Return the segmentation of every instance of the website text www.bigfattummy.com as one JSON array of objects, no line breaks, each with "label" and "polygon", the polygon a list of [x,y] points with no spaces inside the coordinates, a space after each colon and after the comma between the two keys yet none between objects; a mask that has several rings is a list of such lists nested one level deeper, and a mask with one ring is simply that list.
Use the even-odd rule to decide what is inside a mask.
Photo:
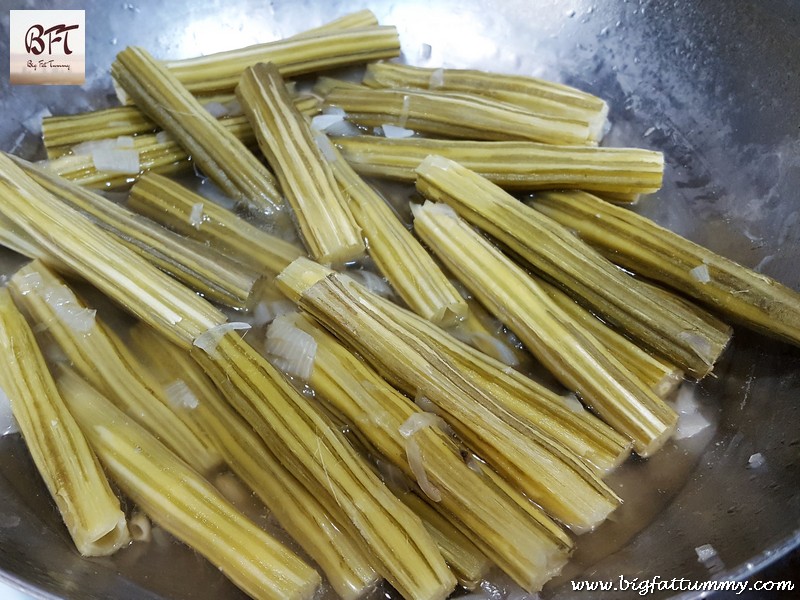
[{"label": "website text www.bigfattummy.com", "polygon": [[760,592],[789,592],[794,590],[796,585],[791,581],[770,581],[766,580],[744,581],[719,581],[713,580],[699,581],[682,578],[664,579],[658,576],[645,579],[635,578],[630,578],[620,575],[618,579],[593,581],[589,580],[574,580],[570,582],[573,591],[600,592],[629,592],[644,596],[657,592],[722,591],[729,591],[738,595],[747,591]]}]

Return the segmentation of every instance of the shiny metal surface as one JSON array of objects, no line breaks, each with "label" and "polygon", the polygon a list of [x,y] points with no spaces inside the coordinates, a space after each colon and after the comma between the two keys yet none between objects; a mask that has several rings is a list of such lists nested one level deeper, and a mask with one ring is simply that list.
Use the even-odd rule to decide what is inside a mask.
[{"label": "shiny metal surface", "polygon": [[[544,76],[587,89],[609,100],[613,127],[606,143],[660,149],[666,153],[668,167],[664,189],[642,201],[637,209],[700,243],[797,288],[800,284],[800,43],[800,4],[786,0],[639,2],[635,1],[547,0],[433,0],[353,2],[198,0],[186,3],[143,0],[109,2],[28,2],[30,8],[85,8],[87,28],[87,84],[82,87],[9,87],[7,61],[0,79],[0,148],[32,158],[42,154],[30,121],[47,108],[53,113],[76,112],[113,103],[107,71],[114,54],[128,44],[142,45],[163,58],[194,56],[284,36],[366,5],[384,22],[399,26],[406,61],[416,64],[482,68]],[[649,463],[632,463],[615,482],[631,508],[620,519],[581,544],[591,549],[577,559],[587,579],[615,579],[619,576],[706,579],[710,571],[699,562],[694,548],[711,543],[729,576],[743,578],[800,543],[798,396],[800,392],[800,350],[737,329],[734,342],[715,374],[696,391],[702,413],[716,425],[693,445],[675,445]],[[74,550],[19,438],[9,435],[0,440],[0,574],[40,598],[195,599],[243,597],[199,556],[167,538],[129,548],[111,559],[81,559]],[[8,57],[8,8],[24,8],[16,1],[0,13],[0,44]],[[549,590],[547,596],[585,598],[563,583]],[[9,272],[20,260],[3,253],[0,272]],[[761,452],[767,464],[748,470],[748,458]],[[655,518],[645,517],[648,507],[657,508]],[[628,544],[624,539],[641,529]]]}]

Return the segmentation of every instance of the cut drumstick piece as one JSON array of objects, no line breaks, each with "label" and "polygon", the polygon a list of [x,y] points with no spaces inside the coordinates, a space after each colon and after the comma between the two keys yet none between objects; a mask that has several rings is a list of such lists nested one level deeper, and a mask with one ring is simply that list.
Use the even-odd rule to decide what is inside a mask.
[{"label": "cut drumstick piece", "polygon": [[158,322],[166,335],[178,343],[189,344],[208,329],[225,322],[225,317],[218,309],[160,270],[74,209],[59,200],[25,173],[8,155],[0,153],[0,213],[10,223],[51,256],[57,256],[66,266],[140,318]]},{"label": "cut drumstick piece", "polygon": [[436,540],[443,555],[459,580],[459,585],[467,589],[475,589],[481,581],[485,579],[493,563],[477,548],[470,538],[458,529],[439,511],[415,493],[408,491],[393,490],[396,495],[421,518],[426,528]]},{"label": "cut drumstick piece", "polygon": [[87,556],[101,556],[110,555],[130,541],[125,516],[95,456],[59,393],[32,332],[25,319],[16,307],[7,289],[0,288],[0,387],[10,406],[35,465],[49,491],[80,554]]},{"label": "cut drumstick piece", "polygon": [[221,93],[233,91],[245,69],[256,64],[270,62],[278,66],[282,76],[289,77],[387,58],[395,57],[400,54],[400,44],[397,29],[392,26],[368,26],[352,29],[321,31],[310,34],[306,33],[286,39],[193,58],[167,61],[164,65],[188,90],[195,94]]},{"label": "cut drumstick piece", "polygon": [[429,156],[417,169],[417,189],[424,197],[451,205],[459,215],[496,238],[547,278],[561,287],[582,304],[615,325],[628,336],[633,338],[679,367],[698,378],[708,374],[730,340],[731,328],[709,316],[705,319],[677,300],[663,297],[655,298],[649,289],[614,265],[559,224],[524,204],[484,178],[455,162],[439,156]]},{"label": "cut drumstick piece", "polygon": [[189,152],[196,163],[226,194],[236,201],[268,214],[278,212],[282,206],[282,196],[275,186],[275,179],[262,163],[234,136],[214,118],[180,82],[158,61],[142,48],[129,47],[118,54],[111,68],[113,77],[130,95],[141,109]]},{"label": "cut drumstick piece", "polygon": [[310,255],[324,263],[343,263],[362,255],[365,249],[360,231],[335,180],[330,167],[317,147],[308,123],[292,104],[284,83],[276,67],[270,64],[259,64],[245,70],[236,91],[244,111],[254,130],[261,150],[276,172]]},{"label": "cut drumstick piece", "polygon": [[353,170],[325,135],[315,131],[315,139],[323,155],[328,162],[343,193],[349,200],[349,206],[367,241],[370,256],[395,290],[410,308],[422,316],[438,324],[452,324],[465,317],[467,312],[466,303],[446,277],[440,268],[387,204],[385,200]]},{"label": "cut drumstick piece", "polygon": [[415,230],[441,260],[495,316],[508,325],[527,347],[564,386],[578,394],[585,404],[621,433],[633,440],[635,451],[642,456],[649,456],[659,449],[674,430],[678,415],[644,383],[614,357],[581,323],[559,308],[544,290],[519,267],[470,227],[447,205],[427,202],[422,206],[413,206]]},{"label": "cut drumstick piece", "polygon": [[683,374],[681,370],[664,360],[644,350],[609,326],[579,304],[557,287],[540,278],[531,275],[546,294],[565,312],[580,323],[606,348],[613,352],[614,357],[634,374],[657,395],[662,398],[669,398],[683,380]]},{"label": "cut drumstick piece", "polygon": [[663,153],[635,148],[623,148],[553,145],[527,141],[497,141],[443,140],[418,137],[390,138],[371,136],[344,136],[333,139],[355,171],[363,175],[413,182],[416,177],[415,170],[428,155],[435,154],[451,159],[476,172],[506,190],[525,190],[570,188],[592,191],[603,194],[628,195],[617,201],[630,203],[636,195],[655,192],[661,187],[664,168]]},{"label": "cut drumstick piece", "polygon": [[480,96],[461,93],[432,92],[423,90],[357,89],[353,87],[336,87],[323,98],[326,105],[338,107],[346,111],[348,120],[359,125],[374,127],[389,124],[433,135],[467,139],[492,140],[529,140],[552,144],[566,144],[579,145],[592,143],[588,125],[582,122],[534,114],[509,104]]},{"label": "cut drumstick piece", "polygon": [[382,61],[368,65],[362,83],[375,88],[418,88],[451,92],[463,92],[485,96],[521,107],[535,113],[557,117],[584,121],[589,125],[592,139],[599,142],[605,132],[608,105],[602,99],[575,88],[529,76],[513,75],[463,69],[425,68]]},{"label": "cut drumstick piece", "polygon": [[800,346],[800,294],[769,277],[755,272],[658,225],[654,222],[633,212],[617,208],[590,194],[570,192],[542,194],[528,205],[574,231],[585,241],[613,261],[634,272],[673,288],[697,300],[710,309],[758,331]]}]

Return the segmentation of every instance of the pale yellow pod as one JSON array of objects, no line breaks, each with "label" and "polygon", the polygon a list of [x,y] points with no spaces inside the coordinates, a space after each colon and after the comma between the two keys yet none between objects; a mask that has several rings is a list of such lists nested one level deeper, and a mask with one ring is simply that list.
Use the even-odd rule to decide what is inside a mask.
[{"label": "pale yellow pod", "polygon": [[130,541],[125,516],[93,452],[60,395],[52,378],[30,328],[14,304],[7,290],[0,287],[0,387],[9,400],[12,411],[35,464],[58,508],[78,551],[85,556],[102,556],[112,554]]},{"label": "pale yellow pod", "polygon": [[364,240],[347,203],[335,180],[330,166],[316,145],[308,122],[293,106],[284,82],[275,64],[259,64],[246,68],[236,89],[236,94],[255,133],[260,150],[275,171],[309,254],[322,263],[343,263],[361,256],[365,251]]}]

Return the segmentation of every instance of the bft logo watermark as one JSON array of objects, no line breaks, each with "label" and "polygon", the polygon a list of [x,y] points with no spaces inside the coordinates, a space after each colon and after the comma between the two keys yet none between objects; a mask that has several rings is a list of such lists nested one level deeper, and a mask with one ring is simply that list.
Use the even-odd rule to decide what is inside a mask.
[{"label": "bft logo watermark", "polygon": [[82,85],[85,79],[85,10],[10,10],[10,84],[57,85]]}]

